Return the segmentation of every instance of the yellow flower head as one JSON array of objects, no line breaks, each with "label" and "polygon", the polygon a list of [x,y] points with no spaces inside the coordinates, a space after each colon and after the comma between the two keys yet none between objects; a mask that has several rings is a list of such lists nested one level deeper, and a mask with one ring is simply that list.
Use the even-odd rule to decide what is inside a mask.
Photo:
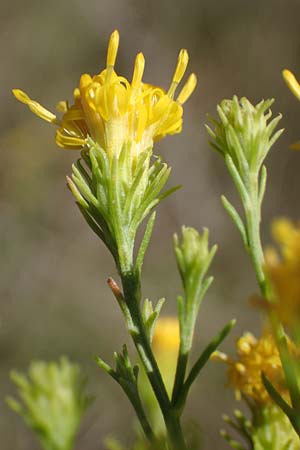
[{"label": "yellow flower head", "polygon": [[267,276],[272,284],[274,296],[274,303],[273,307],[277,313],[281,321],[286,324],[291,325],[300,322],[300,224],[295,225],[287,219],[282,218],[274,221],[272,225],[272,233],[274,240],[278,243],[280,250],[280,255],[273,246],[265,250],[265,261],[266,259],[265,269]]},{"label": "yellow flower head", "polygon": [[179,322],[177,318],[173,317],[158,318],[155,328],[153,339],[153,345],[155,353],[173,352],[177,352],[179,348],[180,342],[180,337]]},{"label": "yellow flower head", "polygon": [[[238,398],[243,394],[253,399],[260,404],[268,404],[272,402],[263,384],[261,376],[263,372],[284,398],[288,401],[288,391],[285,385],[283,372],[279,354],[273,336],[266,332],[258,340],[250,333],[246,333],[237,340],[237,352],[238,358],[232,359],[223,353],[217,352],[213,353],[213,359],[225,362],[229,367],[228,372],[229,384],[234,387]],[[295,354],[295,348],[289,340],[290,351]]]},{"label": "yellow flower head", "polygon": [[196,76],[191,74],[178,96],[174,99],[176,89],[185,73],[188,62],[188,54],[186,50],[180,50],[177,64],[170,87],[167,92],[161,88],[142,82],[145,62],[143,54],[139,53],[136,58],[131,82],[116,73],[114,68],[119,44],[119,31],[114,31],[109,39],[106,68],[99,74],[92,76],[84,73],[80,79],[79,87],[74,90],[74,99],[71,105],[66,101],[59,102],[57,109],[63,113],[61,120],[17,88],[13,90],[15,97],[20,101],[28,105],[31,111],[41,118],[57,126],[56,141],[58,146],[68,149],[82,149],[86,144],[86,140],[89,136],[110,154],[119,154],[123,145],[129,142],[137,153],[151,146],[153,142],[169,134],[179,133],[182,128],[182,118],[183,110],[182,105],[192,93],[196,85]]}]

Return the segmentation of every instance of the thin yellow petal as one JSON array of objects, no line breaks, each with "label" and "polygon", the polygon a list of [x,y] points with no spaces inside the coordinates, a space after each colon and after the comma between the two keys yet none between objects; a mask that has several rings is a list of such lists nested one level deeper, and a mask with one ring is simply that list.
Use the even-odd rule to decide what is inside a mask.
[{"label": "thin yellow petal", "polygon": [[177,98],[177,100],[180,104],[184,104],[189,98],[192,94],[197,84],[197,78],[195,74],[193,72],[189,77],[186,83],[179,94]]},{"label": "thin yellow petal", "polygon": [[32,112],[42,119],[46,121],[51,123],[58,124],[58,121],[55,115],[37,102],[31,99],[26,93],[21,90],[17,89],[13,89],[12,92],[16,99],[23,103],[27,105]]},{"label": "thin yellow petal", "polygon": [[299,101],[300,99],[300,87],[299,83],[296,78],[292,72],[286,69],[282,71],[282,74],[284,79],[287,85],[291,91],[296,97]]},{"label": "thin yellow petal", "polygon": [[187,67],[189,58],[187,50],[183,49],[182,49],[179,54],[176,69],[175,69],[171,85],[168,92],[168,97],[173,98],[175,92],[178,85],[183,77]]},{"label": "thin yellow petal", "polygon": [[189,59],[188,53],[186,49],[182,49],[179,54],[178,59],[177,65],[173,76],[173,80],[172,81],[178,84],[181,80],[183,77],[187,67]]},{"label": "thin yellow petal", "polygon": [[144,70],[145,64],[144,54],[140,53],[136,56],[132,82],[132,88],[134,89],[138,89],[140,86]]},{"label": "thin yellow petal", "polygon": [[110,37],[107,54],[107,67],[114,66],[115,64],[117,54],[119,45],[119,33],[116,29],[111,35]]}]

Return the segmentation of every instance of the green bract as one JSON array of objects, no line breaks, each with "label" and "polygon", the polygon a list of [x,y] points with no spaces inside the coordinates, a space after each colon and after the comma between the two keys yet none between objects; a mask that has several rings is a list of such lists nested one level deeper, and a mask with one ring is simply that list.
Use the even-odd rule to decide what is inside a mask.
[{"label": "green bract", "polygon": [[32,362],[27,376],[12,370],[11,378],[18,388],[19,395],[21,400],[20,402],[8,397],[7,402],[11,408],[22,416],[26,423],[35,433],[39,439],[44,450],[72,450],[74,443],[74,439],[79,427],[81,419],[89,403],[89,399],[84,392],[85,384],[80,374],[80,370],[78,366],[69,362],[67,358],[61,358],[59,363],[53,362],[48,363],[41,361],[36,361]]},{"label": "green bract", "polygon": [[199,290],[204,281],[203,279],[207,271],[217,249],[216,244],[209,250],[208,243],[209,231],[205,228],[202,235],[196,230],[190,227],[182,227],[182,241],[180,242],[176,233],[174,236],[174,246],[178,267],[187,296],[195,297],[199,297]]},{"label": "green bract", "polygon": [[[151,161],[152,149],[151,147],[137,155],[132,153],[131,144],[124,145],[119,155],[114,155],[110,159],[104,149],[88,138],[88,147],[81,152],[82,157],[73,166],[72,179],[68,178],[68,184],[86,221],[97,235],[101,238],[112,254],[119,269],[123,272],[130,272],[133,268],[133,252],[137,230],[143,221],[160,201],[175,189],[160,193],[168,180],[170,168],[158,158],[153,162]],[[154,215],[150,220],[136,261],[137,269],[140,270],[142,264],[144,253],[148,243],[154,222]]]},{"label": "green bract", "polygon": [[274,133],[278,123],[281,119],[281,114],[274,118],[268,123],[272,115],[270,108],[274,101],[273,99],[263,100],[256,105],[252,105],[246,97],[239,100],[235,95],[232,100],[224,99],[217,108],[220,121],[210,118],[210,120],[214,126],[213,132],[210,127],[206,126],[209,133],[214,140],[210,142],[213,147],[226,158],[229,155],[241,176],[247,176],[248,171],[255,172],[260,169],[267,154],[271,147],[279,137],[283,130],[279,130]]}]

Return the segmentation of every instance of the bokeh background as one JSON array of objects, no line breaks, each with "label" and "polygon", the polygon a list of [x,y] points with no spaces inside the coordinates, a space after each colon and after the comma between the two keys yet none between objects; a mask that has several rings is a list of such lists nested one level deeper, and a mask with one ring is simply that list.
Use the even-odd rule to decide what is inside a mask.
[{"label": "bokeh background", "polygon": [[[144,294],[154,300],[163,296],[167,298],[164,314],[176,313],[175,298],[181,291],[172,248],[172,235],[183,224],[210,229],[212,242],[218,242],[219,249],[211,271],[215,276],[215,281],[204,302],[197,328],[195,355],[215,332],[234,316],[238,319],[238,324],[222,348],[233,353],[235,339],[244,329],[260,333],[259,315],[248,306],[248,297],[257,291],[254,276],[237,232],[221,206],[220,195],[225,192],[229,199],[238,200],[221,158],[209,148],[204,127],[207,112],[215,114],[216,103],[235,94],[257,102],[262,98],[275,97],[274,113],[282,112],[285,132],[270,154],[267,163],[269,178],[263,213],[263,230],[264,244],[270,243],[270,221],[281,214],[299,220],[300,154],[289,150],[289,144],[300,138],[300,107],[282,81],[281,70],[285,67],[300,72],[299,0],[188,0],[184,1],[168,0],[51,0],[1,0],[0,37],[1,66],[0,75],[1,118],[0,211],[0,440],[2,450],[37,450],[39,446],[19,418],[9,411],[2,399],[15,391],[9,381],[9,372],[13,367],[24,371],[32,358],[53,359],[65,354],[80,363],[89,380],[89,391],[95,395],[95,401],[84,421],[75,449],[95,450],[102,448],[103,437],[113,433],[126,444],[132,442],[132,410],[117,385],[97,368],[92,358],[97,353],[109,361],[127,338],[119,310],[106,285],[106,277],[116,272],[109,254],[88,228],[79,214],[65,185],[65,178],[77,153],[57,149],[54,142],[54,130],[32,115],[12,98],[11,88],[20,87],[53,110],[58,99],[70,98],[82,72],[95,73],[103,68],[108,37],[115,28],[120,29],[121,39],[117,70],[130,78],[135,54],[142,49],[146,58],[145,80],[167,88],[180,47],[188,48],[190,55],[190,69],[198,75],[198,88],[185,108],[184,130],[181,135],[170,137],[158,145],[157,149],[173,168],[171,184],[184,184],[182,189],[162,204],[144,270]],[[225,387],[225,367],[211,363],[203,372],[189,401],[185,421],[193,420],[203,435],[203,449],[227,449],[218,433],[222,412],[230,413],[236,405],[232,391]]]}]

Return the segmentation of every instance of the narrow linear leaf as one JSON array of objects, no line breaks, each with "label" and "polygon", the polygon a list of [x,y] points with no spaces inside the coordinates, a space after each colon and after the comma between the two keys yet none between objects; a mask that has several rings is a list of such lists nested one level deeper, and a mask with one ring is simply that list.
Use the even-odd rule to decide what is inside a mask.
[{"label": "narrow linear leaf", "polygon": [[221,147],[221,146],[218,145],[214,142],[210,140],[208,140],[209,145],[218,153],[223,157],[224,157],[224,153]]},{"label": "narrow linear leaf", "polygon": [[154,311],[148,319],[147,322],[146,326],[147,326],[150,343],[152,340],[156,322],[158,318],[162,307],[166,299],[162,298],[160,299],[159,299],[155,307]]},{"label": "narrow linear leaf", "polygon": [[230,173],[238,191],[242,200],[243,204],[245,208],[250,207],[249,197],[247,191],[235,165],[232,159],[229,154],[225,154],[225,161],[228,169]]},{"label": "narrow linear leaf", "polygon": [[110,375],[116,380],[118,380],[118,378],[116,372],[103,360],[99,357],[95,357],[95,361],[100,368]]},{"label": "narrow linear leaf", "polygon": [[216,139],[216,135],[214,131],[211,129],[209,125],[205,124],[204,125],[206,130],[210,137],[215,140]]},{"label": "narrow linear leaf", "polygon": [[178,190],[182,188],[182,185],[177,185],[167,190],[160,195],[158,197],[159,202],[160,202],[164,199],[172,194]]},{"label": "narrow linear leaf", "polygon": [[262,373],[262,380],[265,387],[267,391],[270,396],[274,401],[281,409],[287,416],[291,421],[291,419],[293,414],[293,410],[290,406],[282,397],[264,373]]},{"label": "narrow linear leaf", "polygon": [[88,208],[89,204],[88,203],[81,194],[79,190],[73,181],[69,176],[66,177],[67,181],[67,185],[71,192],[75,198],[76,201],[84,208]]},{"label": "narrow linear leaf", "polygon": [[281,129],[279,130],[275,133],[274,134],[270,140],[269,143],[269,147],[270,149],[279,138],[284,131],[284,129]]},{"label": "narrow linear leaf", "polygon": [[152,234],[156,216],[156,212],[154,211],[151,215],[148,221],[144,235],[140,246],[139,249],[136,260],[136,268],[139,273],[141,272],[142,267],[146,250],[147,250]]},{"label": "narrow linear leaf", "polygon": [[227,336],[235,324],[237,320],[233,319],[217,334],[207,346],[202,353],[195,363],[190,372],[188,376],[178,397],[175,407],[181,412],[184,405],[190,388],[193,383],[197,377],[201,370],[205,365],[209,359],[211,355],[218,347]]},{"label": "narrow linear leaf", "polygon": [[158,174],[148,186],[145,193],[142,204],[144,208],[146,204],[148,204],[159,195],[162,189],[165,185],[168,179],[170,174],[171,168],[168,168],[166,164],[163,164]]},{"label": "narrow linear leaf", "polygon": [[246,248],[248,248],[249,244],[248,243],[247,233],[244,225],[240,216],[234,207],[227,199],[223,194],[221,198],[222,203],[225,209],[228,213],[234,223],[237,227],[242,237],[243,242]]},{"label": "narrow linear leaf", "polygon": [[267,170],[265,165],[263,165],[261,171],[261,175],[259,189],[258,200],[260,207],[262,204],[265,192],[267,179]]},{"label": "narrow linear leaf", "polygon": [[242,147],[239,139],[232,125],[229,125],[229,126],[227,130],[227,139],[234,149],[239,163],[241,171],[242,169],[243,174],[247,174],[249,170],[249,165],[247,160],[245,156],[245,153]]},{"label": "narrow linear leaf", "polygon": [[197,302],[197,308],[199,308],[201,304],[203,299],[205,296],[207,291],[211,285],[214,279],[214,277],[212,276],[210,276],[203,281],[198,297]]},{"label": "narrow linear leaf", "polygon": [[76,202],[77,205],[81,213],[86,221],[90,227],[100,238],[102,240],[105,242],[105,237],[103,232],[101,229],[92,217],[88,212],[80,203]]}]

